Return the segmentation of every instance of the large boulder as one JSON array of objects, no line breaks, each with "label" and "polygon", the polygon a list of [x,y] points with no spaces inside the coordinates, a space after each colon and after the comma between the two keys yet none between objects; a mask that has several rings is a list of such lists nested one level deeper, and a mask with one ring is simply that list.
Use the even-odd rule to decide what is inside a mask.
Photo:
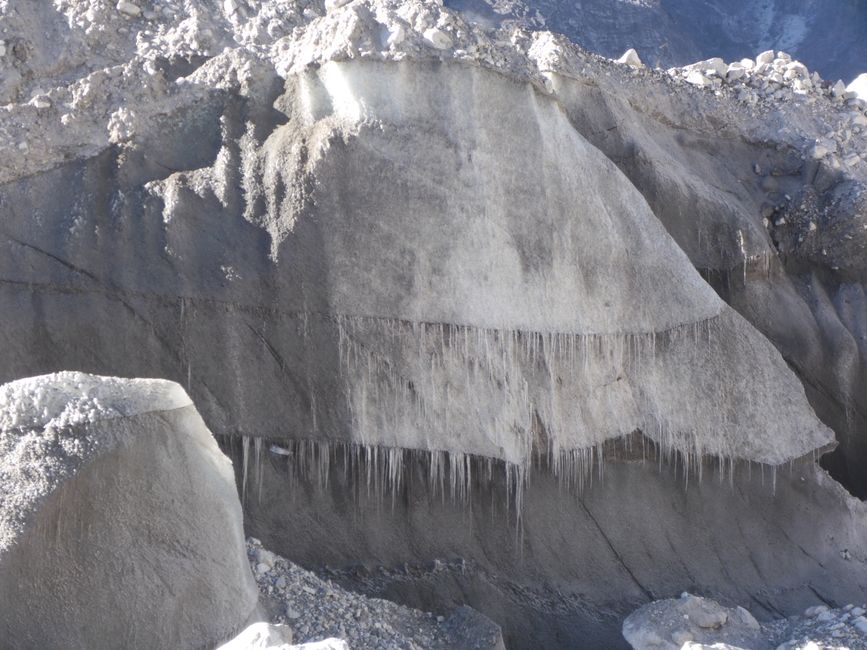
[{"label": "large boulder", "polygon": [[245,555],[241,513],[230,462],[222,453],[183,389],[170,381],[108,378],[78,373],[64,372],[0,385],[0,637],[5,648],[201,648],[215,645],[245,623],[257,605],[257,592]]},{"label": "large boulder", "polygon": [[727,608],[712,600],[684,593],[679,599],[668,599],[648,604],[627,617],[623,625],[623,634],[634,650],[677,650],[690,643],[705,645],[723,643],[734,648],[749,648],[753,650],[761,650],[769,646],[760,625],[748,611],[741,607]]}]

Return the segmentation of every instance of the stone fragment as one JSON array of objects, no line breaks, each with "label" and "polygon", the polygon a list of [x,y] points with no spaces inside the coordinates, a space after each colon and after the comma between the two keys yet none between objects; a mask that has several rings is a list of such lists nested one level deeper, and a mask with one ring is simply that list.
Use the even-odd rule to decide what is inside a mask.
[{"label": "stone fragment", "polygon": [[828,611],[829,607],[825,605],[817,605],[809,608],[804,612],[804,616],[808,618],[815,618],[820,614]]},{"label": "stone fragment", "polygon": [[445,32],[438,28],[430,28],[425,30],[423,34],[424,38],[432,45],[436,48],[443,50],[451,48],[453,44],[451,37]]},{"label": "stone fragment", "polygon": [[708,87],[713,85],[713,82],[707,77],[703,74],[697,70],[693,70],[689,72],[686,78],[686,81],[691,84],[695,85],[699,87]]},{"label": "stone fragment", "polygon": [[643,68],[644,65],[635,49],[629,48],[619,59],[618,57],[617,62],[623,64],[636,68]]},{"label": "stone fragment", "polygon": [[128,0],[120,0],[117,2],[116,9],[121,13],[131,17],[138,17],[141,13],[141,9],[139,6]]},{"label": "stone fragment", "polygon": [[740,79],[746,75],[746,70],[741,64],[737,63],[733,63],[728,66],[726,74],[726,78],[730,81],[734,81]]},{"label": "stone fragment", "polygon": [[775,54],[773,50],[769,50],[761,53],[756,57],[756,65],[767,64],[771,64],[775,58]]}]

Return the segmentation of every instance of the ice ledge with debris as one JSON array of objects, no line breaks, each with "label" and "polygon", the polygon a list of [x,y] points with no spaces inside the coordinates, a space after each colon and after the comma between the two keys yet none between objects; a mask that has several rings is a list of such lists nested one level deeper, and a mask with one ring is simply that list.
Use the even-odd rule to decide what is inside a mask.
[{"label": "ice ledge with debris", "polygon": [[[135,138],[157,127],[158,119],[221,89],[232,89],[243,96],[266,93],[274,73],[284,78],[330,61],[445,61],[490,68],[513,79],[530,83],[543,93],[554,94],[557,74],[587,81],[599,73],[616,78],[635,74],[653,79],[655,84],[666,84],[669,75],[637,66],[637,54],[621,65],[588,53],[561,36],[546,32],[532,32],[512,27],[488,31],[434,0],[338,0],[284,3],[270,0],[255,5],[239,0],[214,4],[200,0],[158,3],[112,3],[101,0],[67,0],[56,7],[12,0],[0,7],[0,34],[16,35],[3,41],[0,57],[0,103],[0,148],[25,154],[0,161],[0,182],[21,177]],[[696,65],[693,77],[707,79],[708,66]],[[744,81],[754,77],[761,65],[745,68]],[[791,73],[772,65],[765,67],[771,76]],[[793,80],[794,84],[811,84],[815,75]],[[742,62],[733,64],[726,78],[734,78]],[[847,104],[839,108],[862,113],[863,109]],[[827,101],[823,113],[834,107]],[[742,110],[753,111],[749,101]]]}]

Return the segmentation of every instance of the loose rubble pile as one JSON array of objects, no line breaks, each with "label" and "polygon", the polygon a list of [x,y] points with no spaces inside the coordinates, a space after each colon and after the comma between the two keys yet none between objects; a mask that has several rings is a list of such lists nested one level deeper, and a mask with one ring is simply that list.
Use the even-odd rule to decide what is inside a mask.
[{"label": "loose rubble pile", "polygon": [[802,616],[773,622],[764,626],[773,647],[779,650],[818,650],[844,648],[851,650],[867,650],[867,619],[865,606],[855,606],[850,604],[840,608],[832,609],[825,605],[818,605],[807,609]]},{"label": "loose rubble pile", "polygon": [[725,643],[727,647],[749,648],[755,650],[765,645],[761,627],[754,617],[742,607],[726,608],[712,600],[685,593],[679,598],[657,601],[644,606],[629,616],[623,623],[623,635],[635,650],[647,650],[657,648],[674,650],[694,643],[703,644]]},{"label": "loose rubble pile", "polygon": [[404,607],[390,601],[366,597],[346,590],[265,549],[259,540],[250,537],[247,541],[247,554],[260,591],[260,600],[271,613],[271,624],[290,627],[292,640],[297,643],[313,642],[328,638],[344,639],[351,648],[386,649],[403,648],[408,650],[449,649],[483,650],[503,647],[499,628],[468,608],[461,608],[448,618]]},{"label": "loose rubble pile", "polygon": [[[833,83],[822,79],[817,72],[810,72],[804,64],[795,60],[786,52],[769,50],[759,54],[755,59],[746,58],[729,63],[718,57],[667,70],[667,74],[678,81],[721,94],[731,95],[739,102],[766,110],[780,103],[796,101],[808,105],[816,105],[817,109],[830,115],[839,114],[838,127],[817,136],[811,152],[813,160],[824,160],[833,169],[851,169],[867,159],[867,97],[859,96],[859,88],[867,83],[855,81],[848,88],[841,79]],[[645,68],[634,48],[630,49],[616,61],[636,69]]]},{"label": "loose rubble pile", "polygon": [[[0,7],[0,102],[7,102],[0,114],[0,146],[28,153],[26,160],[16,159],[15,174],[0,161],[0,181],[115,144],[126,143],[153,128],[157,119],[210,88],[238,88],[246,96],[262,91],[263,76],[270,67],[282,76],[332,60],[367,59],[378,60],[441,59],[494,68],[551,93],[550,71],[582,73],[589,55],[561,36],[510,25],[488,30],[436,2],[382,0],[368,4],[341,0],[249,3],[244,0],[228,0],[215,9],[200,0],[153,2],[66,0],[50,18],[47,11],[13,2]],[[840,82],[831,85],[784,52],[766,51],[753,60],[746,59],[728,64],[718,57],[667,71],[672,77],[700,87],[731,90],[742,103],[757,105],[800,97],[807,102],[828,101],[849,114],[849,124],[838,133],[825,135],[816,150],[817,158],[836,151],[849,167],[858,163],[849,150],[864,153],[864,141],[847,148],[847,141],[867,133],[866,101]],[[644,68],[637,52],[631,48],[618,61],[635,69]],[[51,47],[41,47],[37,40],[47,37]],[[198,73],[189,74],[209,59]]]},{"label": "loose rubble pile", "polygon": [[815,102],[822,96],[854,110],[863,112],[867,104],[852,91],[848,91],[845,84],[839,80],[835,83],[823,80],[817,72],[810,72],[804,64],[792,59],[791,55],[783,51],[775,52],[770,50],[761,53],[754,59],[745,58],[728,64],[721,58],[713,58],[684,66],[671,68],[667,71],[672,77],[681,78],[695,86],[720,88],[725,85],[738,89],[738,98],[746,103],[755,104],[761,99],[781,101],[800,94],[807,102]]},{"label": "loose rubble pile", "polygon": [[685,593],[680,598],[657,601],[640,608],[624,621],[623,634],[634,650],[669,650],[725,647],[734,650],[830,650],[834,649],[867,650],[867,609],[850,605],[834,610],[825,605],[809,607],[802,615],[761,624],[743,607],[727,608],[712,600]]}]

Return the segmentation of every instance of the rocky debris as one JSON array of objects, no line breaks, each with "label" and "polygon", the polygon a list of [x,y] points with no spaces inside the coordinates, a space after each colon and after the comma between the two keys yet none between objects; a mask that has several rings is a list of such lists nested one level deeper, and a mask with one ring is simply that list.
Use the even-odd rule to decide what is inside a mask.
[{"label": "rocky debris", "polygon": [[738,101],[768,111],[775,102],[797,102],[812,106],[811,110],[823,113],[829,117],[835,116],[833,130],[816,137],[813,156],[835,170],[845,170],[861,164],[867,157],[867,99],[860,98],[855,90],[847,89],[841,80],[832,85],[825,81],[815,72],[811,73],[803,63],[794,60],[785,52],[766,51],[758,55],[755,61],[744,59],[726,65],[721,58],[713,59],[667,70],[673,78],[698,87],[731,94]]},{"label": "rocky debris", "polygon": [[712,600],[685,593],[680,598],[652,602],[632,613],[623,623],[623,635],[634,650],[677,650],[690,644],[707,645],[722,643],[728,646],[761,650],[765,647],[762,628],[754,617],[742,607],[726,608]]},{"label": "rocky debris", "polygon": [[[627,47],[637,47],[652,66],[669,67],[712,56],[738,57],[767,46],[791,51],[827,76],[853,77],[867,58],[867,46],[863,37],[867,8],[858,3],[837,4],[833,12],[816,3],[800,3],[793,5],[789,0],[707,0],[698,3],[688,0],[631,0],[627,3],[608,0],[540,0],[484,0],[490,7],[491,20],[501,25],[515,25],[534,30],[550,30],[564,35],[588,49],[609,57],[615,57]],[[447,5],[478,14],[481,3],[467,0],[450,0]]]},{"label": "rocky debris", "polygon": [[119,0],[116,6],[118,11],[128,16],[132,17],[136,17],[140,16],[142,12],[140,7],[134,3],[127,0]]},{"label": "rocky debris", "polygon": [[[312,643],[331,637],[345,642],[350,648],[428,650],[489,650],[505,649],[499,627],[470,608],[462,607],[446,617],[411,609],[386,600],[370,598],[346,590],[328,580],[322,579],[264,548],[256,538],[248,538],[247,553],[265,607],[271,612],[270,627],[266,632],[257,627],[259,636],[277,637],[278,633],[297,642]],[[219,650],[241,650],[251,646],[237,646],[231,645]]]},{"label": "rocky debris", "polygon": [[728,648],[734,650],[831,650],[845,648],[849,650],[864,650],[867,646],[867,619],[863,616],[865,609],[851,605],[836,609],[823,605],[811,606],[801,615],[767,622],[760,625],[752,615],[742,607],[726,608],[714,601],[685,593],[678,599],[657,601],[640,608],[624,621],[623,634],[634,650],[669,650],[711,648]]},{"label": "rocky debris", "polygon": [[867,650],[867,618],[864,617],[865,609],[850,604],[839,608],[832,608],[825,604],[809,607],[801,615],[770,622],[763,626],[769,639],[771,646],[777,650],[833,650],[839,648],[845,648],[849,650]]},{"label": "rocky debris", "polygon": [[634,68],[643,68],[644,66],[636,50],[630,47],[620,58],[616,59],[618,63],[624,64]]},{"label": "rocky debris", "polygon": [[66,372],[15,381],[0,387],[0,637],[5,648],[63,647],[72,649],[186,647],[212,645],[245,623],[256,605],[257,595],[244,558],[241,511],[230,465],[181,387],[169,381],[99,377],[79,373]]},{"label": "rocky debris", "polygon": [[[28,158],[0,164],[0,182],[129,140],[153,130],[161,117],[192,101],[202,101],[208,90],[238,88],[245,97],[264,92],[275,69],[280,76],[328,61],[434,59],[491,67],[517,79],[529,81],[545,92],[551,92],[550,70],[583,77],[594,58],[567,41],[548,32],[531,32],[511,24],[488,30],[438,3],[427,0],[385,0],[328,3],[326,12],[318,2],[297,0],[289,5],[269,0],[253,7],[243,2],[211,3],[189,0],[186,15],[177,3],[167,2],[154,12],[126,0],[113,5],[97,0],[74,0],[54,9],[17,6],[20,0],[0,6],[0,34],[16,33],[15,52],[37,52],[34,44],[48,32],[57,52],[14,56],[7,65],[8,74],[0,77],[0,100],[9,102],[5,115],[0,112],[0,146],[29,148]],[[767,51],[758,64],[746,58],[726,66],[719,57],[668,71],[677,78],[703,88],[731,87],[739,101],[751,105],[797,98],[810,102],[829,97],[852,114],[864,115],[864,103],[850,90],[839,94],[785,52]],[[634,48],[621,57],[631,70],[646,70]],[[210,64],[193,67],[179,78],[172,68],[193,60]],[[16,108],[38,94],[38,114]],[[90,56],[95,49],[102,53],[99,59]]]}]

